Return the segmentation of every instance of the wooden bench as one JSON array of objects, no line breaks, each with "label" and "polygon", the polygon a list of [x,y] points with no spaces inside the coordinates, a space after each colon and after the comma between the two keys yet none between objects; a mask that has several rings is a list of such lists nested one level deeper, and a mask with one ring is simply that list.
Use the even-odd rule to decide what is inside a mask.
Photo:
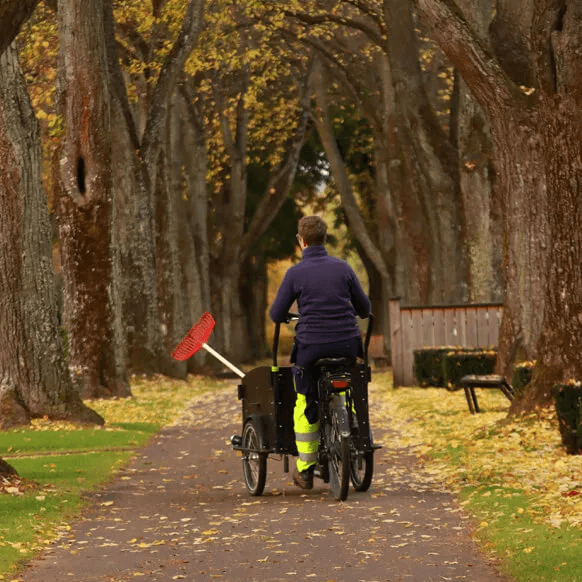
[{"label": "wooden bench", "polygon": [[466,375],[461,378],[460,383],[464,390],[469,409],[472,414],[479,413],[480,409],[478,403],[475,388],[499,388],[511,402],[514,398],[514,392],[512,387],[507,381],[504,376],[498,375]]}]

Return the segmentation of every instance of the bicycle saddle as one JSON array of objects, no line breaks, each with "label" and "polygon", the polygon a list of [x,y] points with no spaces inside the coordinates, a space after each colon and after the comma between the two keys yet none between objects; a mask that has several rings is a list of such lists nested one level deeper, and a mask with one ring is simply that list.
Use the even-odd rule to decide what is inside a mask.
[{"label": "bicycle saddle", "polygon": [[345,357],[327,357],[319,359],[314,363],[314,366],[319,368],[324,367],[330,368],[347,367],[351,367],[356,363],[356,358],[352,356],[347,356]]}]

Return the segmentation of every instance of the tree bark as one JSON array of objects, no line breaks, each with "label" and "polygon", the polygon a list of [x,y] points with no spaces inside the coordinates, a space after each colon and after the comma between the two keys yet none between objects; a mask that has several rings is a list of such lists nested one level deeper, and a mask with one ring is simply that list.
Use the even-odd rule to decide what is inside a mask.
[{"label": "tree bark", "polygon": [[92,0],[76,6],[62,0],[58,10],[61,50],[59,73],[62,93],[59,107],[65,124],[65,134],[60,157],[55,199],[64,279],[64,317],[66,324],[70,357],[69,364],[74,382],[84,397],[98,397],[130,394],[124,365],[119,366],[119,356],[114,333],[114,306],[110,292],[112,285],[110,224],[112,198],[110,110],[108,90],[108,78],[102,0]]},{"label": "tree bark", "polygon": [[0,233],[0,384],[0,429],[28,422],[29,418],[47,415],[52,418],[77,420],[82,422],[103,424],[103,419],[95,412],[85,406],[71,383],[58,322],[56,288],[52,264],[51,231],[48,215],[48,206],[41,180],[41,157],[39,128],[26,89],[26,84],[13,49],[9,47],[0,58],[0,214],[4,223]]},{"label": "tree bark", "polygon": [[554,383],[582,379],[582,268],[582,234],[581,229],[582,217],[582,69],[579,56],[582,49],[582,8],[578,2],[566,2],[563,8],[551,2],[535,3],[532,38],[537,74],[541,90],[537,120],[537,131],[540,136],[543,165],[547,186],[544,196],[547,202],[547,228],[549,236],[547,243],[547,271],[543,287],[544,317],[541,331],[536,343],[537,370],[534,380],[518,409],[527,409],[539,403],[546,403],[551,397],[551,388]]},{"label": "tree bark", "polygon": [[492,134],[498,178],[497,182],[503,205],[505,248],[504,266],[505,282],[505,304],[499,346],[498,368],[508,375],[515,359],[538,359],[535,376],[523,398],[515,400],[511,411],[529,410],[536,405],[550,402],[552,382],[582,377],[580,316],[582,304],[579,267],[582,249],[579,231],[582,203],[580,188],[581,155],[580,108],[582,85],[578,55],[581,45],[580,8],[575,2],[565,3],[562,10],[551,1],[528,4],[519,15],[532,10],[531,54],[522,55],[535,63],[536,82],[533,89],[514,86],[512,70],[508,71],[485,49],[477,36],[460,16],[458,9],[451,0],[417,0],[418,11],[432,27],[433,35],[458,69],[489,118]]},{"label": "tree bark", "polygon": [[[179,208],[184,221],[179,233],[183,277],[182,288],[188,300],[189,310],[188,324],[195,323],[203,312],[211,310],[208,210],[209,206],[208,201],[209,197],[206,183],[207,169],[207,156],[203,122],[201,113],[194,104],[195,88],[194,83],[184,83],[181,88],[180,108],[177,112],[182,123],[180,150],[174,154],[176,166],[179,161],[182,168],[184,183],[183,187],[185,195],[180,197]],[[211,357],[202,349],[196,357],[188,360],[188,371],[197,372]]]},{"label": "tree bark", "polygon": [[[158,251],[166,252],[169,247],[158,245],[160,235],[156,221],[163,203],[155,197],[167,192],[167,186],[157,184],[158,170],[165,167],[159,165],[160,153],[167,145],[166,129],[168,106],[185,63],[196,43],[203,23],[204,1],[192,0],[187,5],[182,26],[153,90],[145,101],[147,107],[143,108],[143,128],[135,122],[116,55],[113,21],[110,4],[106,13],[109,65],[113,79],[112,88],[115,139],[113,165],[115,192],[113,237],[116,242],[116,250],[114,268],[119,277],[119,293],[123,306],[123,325],[126,330],[126,337],[129,367],[135,372],[150,373],[174,368],[167,345],[163,345],[165,319],[170,318],[175,322],[180,317],[179,313],[160,312],[160,306],[164,309],[176,304],[162,296],[167,288],[165,279],[158,271],[166,256],[157,256]],[[175,247],[177,241],[166,238],[166,243]],[[165,150],[161,159],[168,160]]]},{"label": "tree bark", "polygon": [[0,55],[8,48],[20,30],[22,25],[28,20],[39,2],[39,0],[3,0],[0,4]]},{"label": "tree bark", "polygon": [[[495,173],[492,157],[492,143],[489,125],[486,117],[460,75],[455,71],[451,113],[451,134],[459,153],[459,183],[463,204],[463,217],[469,276],[469,302],[503,302],[502,240],[501,203],[494,187]],[[488,34],[493,11],[492,0],[461,0],[459,6],[485,46],[489,44]]]}]

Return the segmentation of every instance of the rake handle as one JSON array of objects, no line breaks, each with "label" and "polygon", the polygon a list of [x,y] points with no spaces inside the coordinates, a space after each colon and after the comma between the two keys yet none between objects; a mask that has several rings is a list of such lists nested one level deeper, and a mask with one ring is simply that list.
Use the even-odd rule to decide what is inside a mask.
[{"label": "rake handle", "polygon": [[234,372],[241,378],[245,378],[245,374],[239,369],[227,360],[221,355],[208,345],[206,343],[202,343],[202,347],[224,364]]}]

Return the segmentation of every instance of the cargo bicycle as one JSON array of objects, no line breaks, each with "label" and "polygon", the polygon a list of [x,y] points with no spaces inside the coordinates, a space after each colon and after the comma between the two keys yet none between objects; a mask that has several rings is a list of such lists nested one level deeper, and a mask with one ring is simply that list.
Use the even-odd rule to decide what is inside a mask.
[{"label": "cargo bicycle", "polygon": [[[371,379],[371,371],[368,361],[368,352],[374,317],[370,315],[365,336],[363,361],[347,357],[325,357],[316,362],[319,404],[320,440],[314,476],[329,484],[333,497],[342,502],[348,495],[350,482],[356,492],[368,491],[372,481],[374,468],[374,451],[380,447],[373,442],[368,413],[368,384]],[[283,472],[289,472],[289,456],[297,456],[293,419],[295,396],[291,367],[279,366],[277,360],[280,326],[277,322],[273,342],[273,365],[256,368],[243,376],[238,388],[238,397],[242,404],[242,433],[231,437],[232,449],[242,452],[242,466],[245,485],[249,495],[262,496],[266,483],[268,459],[283,459]],[[298,314],[289,314],[289,321],[298,320]]]}]

